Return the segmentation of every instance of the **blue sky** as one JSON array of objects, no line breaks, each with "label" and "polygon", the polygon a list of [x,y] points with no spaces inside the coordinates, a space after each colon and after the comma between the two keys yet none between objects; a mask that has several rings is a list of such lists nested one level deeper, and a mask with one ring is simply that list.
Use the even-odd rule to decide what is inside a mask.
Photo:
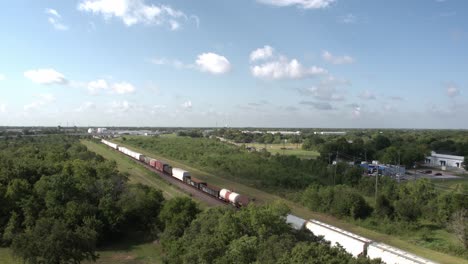
[{"label": "blue sky", "polygon": [[116,126],[219,126],[302,127],[468,128],[468,21],[466,14],[468,2],[461,0],[376,1],[372,0],[208,0],[201,1],[105,0],[37,1],[18,0],[0,4],[0,125],[43,125]]}]

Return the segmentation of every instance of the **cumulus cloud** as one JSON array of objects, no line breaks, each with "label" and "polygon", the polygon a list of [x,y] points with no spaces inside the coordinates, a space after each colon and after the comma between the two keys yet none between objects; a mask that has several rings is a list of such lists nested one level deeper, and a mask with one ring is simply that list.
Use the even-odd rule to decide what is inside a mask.
[{"label": "cumulus cloud", "polygon": [[64,25],[61,21],[62,18],[60,14],[54,9],[48,8],[44,10],[46,11],[45,12],[48,16],[48,22],[57,30],[59,30],[64,31],[69,29],[68,26]]},{"label": "cumulus cloud", "polygon": [[257,0],[257,2],[270,5],[282,7],[289,6],[296,6],[303,9],[320,9],[328,7],[336,0]]},{"label": "cumulus cloud", "polygon": [[327,51],[323,51],[322,53],[322,57],[326,62],[337,65],[350,64],[354,62],[354,58],[351,57],[347,55],[341,56],[336,56]]},{"label": "cumulus cloud", "polygon": [[96,94],[100,91],[102,90],[106,90],[110,87],[109,86],[106,80],[102,79],[97,80],[93,81],[92,81],[88,83],[87,87],[90,93],[92,94]]},{"label": "cumulus cloud", "polygon": [[29,79],[33,82],[35,83],[48,85],[55,84],[59,84],[63,85],[68,83],[68,81],[63,74],[53,69],[38,69],[36,70],[31,70],[24,72],[24,76]]},{"label": "cumulus cloud", "polygon": [[172,66],[177,69],[186,69],[184,68],[190,69],[195,68],[195,65],[193,64],[187,64],[182,62],[182,61],[175,59],[174,60],[163,58],[156,58],[148,60],[153,64],[158,65],[167,65]]},{"label": "cumulus cloud", "polygon": [[121,94],[126,94],[135,92],[136,90],[135,86],[130,83],[126,82],[122,82],[110,83],[107,81],[103,79],[100,79],[89,82],[86,87],[91,94],[97,94],[102,91],[109,91],[107,92],[123,95]]},{"label": "cumulus cloud", "polygon": [[326,78],[322,79],[319,83],[314,86],[307,88],[303,89],[299,89],[299,92],[303,95],[310,95],[314,97],[319,100],[328,101],[341,101],[345,99],[343,90],[338,88],[342,86],[348,86],[352,84],[349,81],[341,79],[336,78],[332,76],[327,76]]},{"label": "cumulus cloud", "polygon": [[299,79],[321,75],[328,72],[324,69],[316,66],[308,67],[303,66],[297,59],[288,60],[287,58],[283,57],[278,60],[267,62],[260,65],[256,65],[251,67],[251,72],[254,77],[265,79]]},{"label": "cumulus cloud", "polygon": [[188,101],[186,101],[181,105],[183,109],[189,110],[192,109],[192,103],[189,99]]},{"label": "cumulus cloud", "polygon": [[264,47],[252,51],[250,55],[250,61],[253,62],[261,60],[267,60],[264,63],[251,66],[251,74],[255,77],[265,79],[299,79],[321,75],[327,73],[325,69],[315,66],[308,67],[304,66],[296,59],[289,60],[286,56],[279,54],[275,54],[275,50],[271,46],[265,45]]},{"label": "cumulus cloud", "polygon": [[265,45],[263,48],[259,48],[251,52],[250,57],[250,61],[252,62],[254,61],[267,59],[273,56],[274,49],[270,46],[269,45]]},{"label": "cumulus cloud", "polygon": [[110,105],[108,112],[113,113],[125,113],[135,108],[135,105],[134,105],[129,102],[125,100],[121,101],[113,101]]},{"label": "cumulus cloud", "polygon": [[214,53],[208,52],[210,53],[204,53],[199,55],[196,61],[196,64],[200,70],[204,72],[208,72],[214,74],[221,74],[229,72],[231,69],[231,65],[229,61],[226,57]]},{"label": "cumulus cloud", "polygon": [[334,109],[332,105],[330,103],[326,102],[320,102],[306,101],[302,101],[298,104],[312,106],[314,108],[318,110],[332,110]]},{"label": "cumulus cloud", "polygon": [[31,103],[26,105],[23,107],[25,111],[37,110],[38,109],[45,105],[52,103],[54,100],[55,102],[55,97],[51,94],[40,94],[36,96],[37,99]]},{"label": "cumulus cloud", "polygon": [[[189,21],[189,17],[183,12],[166,5],[161,5],[147,4],[145,0],[82,0],[78,5],[78,10],[86,12],[90,12],[96,14],[100,14],[107,20],[113,17],[121,19],[126,26],[131,26],[136,24],[157,25],[166,25],[172,30],[176,30],[180,28],[182,22]],[[197,25],[200,22],[196,19]]]},{"label": "cumulus cloud", "polygon": [[351,112],[352,118],[356,119],[361,117],[361,107],[357,106],[358,107],[354,107]]},{"label": "cumulus cloud", "polygon": [[364,100],[375,100],[376,98],[376,96],[372,91],[366,90],[362,92],[361,92],[359,96],[359,98],[363,99]]},{"label": "cumulus cloud", "polygon": [[452,83],[446,85],[446,93],[448,97],[453,98],[458,96],[459,94],[460,96],[460,91],[457,85]]},{"label": "cumulus cloud", "polygon": [[112,89],[115,93],[119,94],[123,94],[132,93],[136,90],[134,86],[131,84],[127,82],[119,82],[121,83],[116,83],[112,85]]}]

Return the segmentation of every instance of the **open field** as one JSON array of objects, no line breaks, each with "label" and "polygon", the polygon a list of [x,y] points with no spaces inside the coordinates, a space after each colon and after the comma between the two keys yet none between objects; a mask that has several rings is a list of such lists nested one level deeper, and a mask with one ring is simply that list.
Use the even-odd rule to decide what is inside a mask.
[{"label": "open field", "polygon": [[157,159],[162,159],[168,162],[174,166],[188,170],[196,177],[207,181],[218,186],[228,188],[249,196],[255,199],[257,203],[264,203],[268,202],[281,201],[288,205],[293,213],[306,219],[313,218],[330,224],[379,242],[383,242],[412,253],[441,263],[468,263],[468,261],[461,258],[452,256],[444,253],[435,251],[417,244],[414,242],[414,238],[410,236],[401,238],[381,233],[359,226],[349,223],[331,216],[319,213],[313,212],[302,206],[273,194],[268,193],[233,181],[229,179],[217,176],[187,165],[183,162],[170,159],[154,153],[149,152],[144,149],[128,145],[117,139],[117,143],[131,148],[144,154]]},{"label": "open field", "polygon": [[225,142],[239,146],[245,145],[247,147],[255,147],[257,151],[261,149],[265,149],[269,152],[273,154],[288,155],[294,155],[302,159],[314,159],[321,155],[316,151],[302,150],[302,144],[294,144],[290,143],[282,144],[271,144],[249,143],[237,143],[227,140]]}]

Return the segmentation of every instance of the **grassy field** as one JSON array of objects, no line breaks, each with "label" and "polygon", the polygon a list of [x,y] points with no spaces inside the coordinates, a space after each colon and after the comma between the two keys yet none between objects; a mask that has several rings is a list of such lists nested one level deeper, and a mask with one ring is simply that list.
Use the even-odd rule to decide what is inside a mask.
[{"label": "grassy field", "polygon": [[247,147],[255,147],[257,150],[264,149],[273,154],[288,155],[294,155],[302,159],[314,159],[321,155],[316,151],[302,150],[302,144],[294,144],[290,143],[282,144],[271,144],[249,143],[244,144],[242,143],[236,143],[228,140],[224,142],[240,146],[244,145]]},{"label": "grassy field", "polygon": [[170,159],[154,153],[149,152],[144,149],[128,145],[118,139],[117,143],[131,148],[145,155],[158,159],[162,159],[170,163],[175,167],[179,167],[190,171],[192,175],[200,179],[205,180],[215,185],[233,190],[256,199],[256,203],[266,203],[276,201],[281,201],[288,205],[293,213],[306,219],[313,218],[344,229],[376,241],[385,243],[410,252],[417,255],[442,263],[455,263],[459,264],[468,262],[467,260],[429,249],[423,245],[419,245],[414,242],[414,238],[410,236],[402,238],[397,237],[377,232],[324,214],[313,212],[303,206],[282,198],[276,195],[265,192],[233,181],[229,179],[217,176],[187,165],[183,162]]}]

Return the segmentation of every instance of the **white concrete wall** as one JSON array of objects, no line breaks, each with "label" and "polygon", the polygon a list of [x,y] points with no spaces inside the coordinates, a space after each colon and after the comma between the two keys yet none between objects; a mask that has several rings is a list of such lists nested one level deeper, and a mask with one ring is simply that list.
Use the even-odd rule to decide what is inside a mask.
[{"label": "white concrete wall", "polygon": [[320,222],[315,220],[311,220],[307,222],[306,227],[309,230],[316,236],[323,236],[325,240],[330,241],[332,246],[339,244],[349,253],[356,257],[364,252],[366,245],[366,243],[370,243],[371,241],[365,238],[356,235],[346,231]]}]

